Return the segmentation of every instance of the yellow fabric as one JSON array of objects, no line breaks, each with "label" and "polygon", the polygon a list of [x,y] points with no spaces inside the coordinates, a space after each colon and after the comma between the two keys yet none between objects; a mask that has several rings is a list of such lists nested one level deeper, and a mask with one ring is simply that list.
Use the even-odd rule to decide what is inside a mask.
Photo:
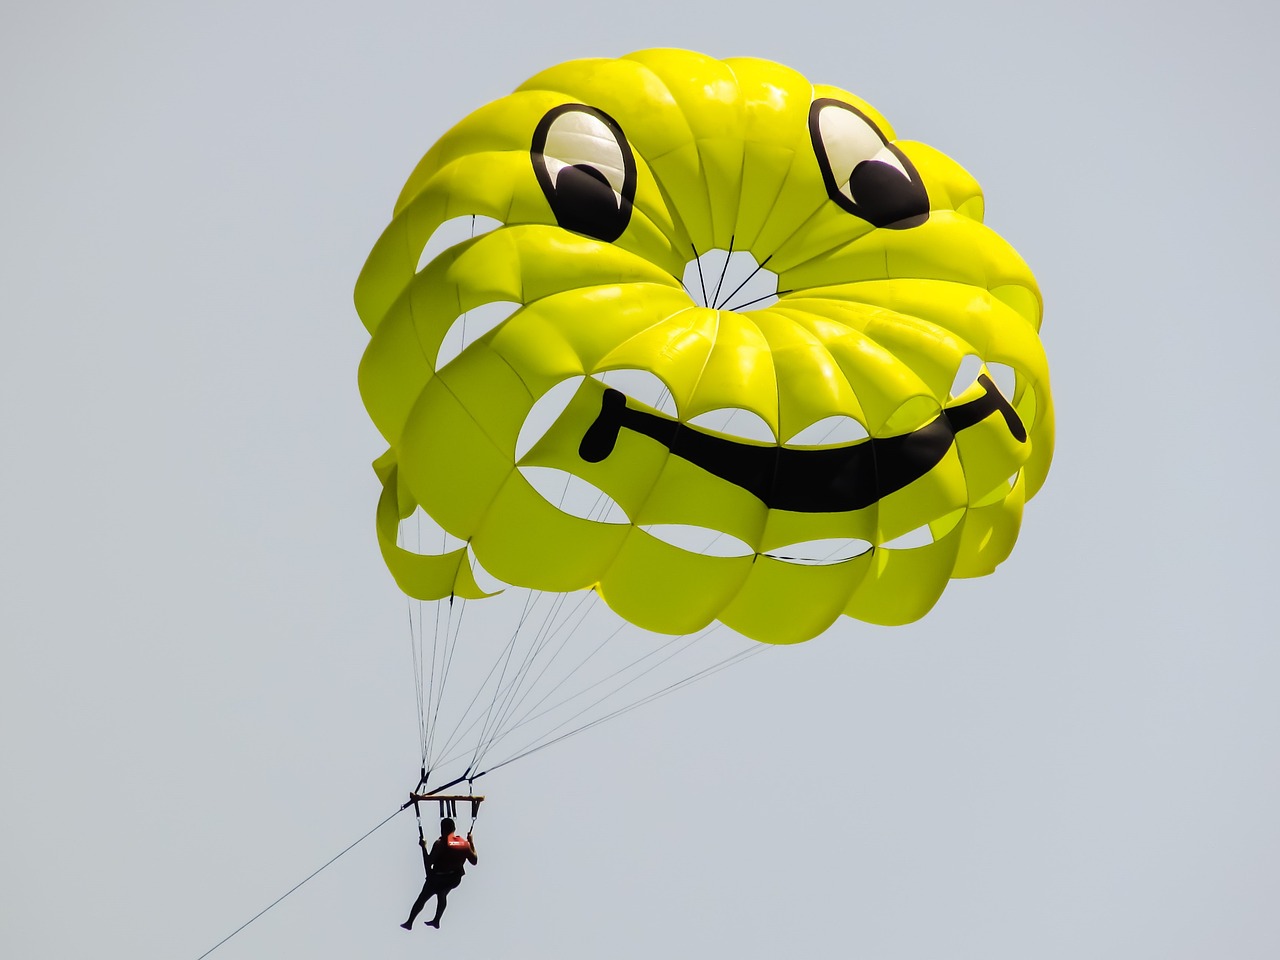
[{"label": "yellow fabric", "polygon": [[396,470],[393,464],[384,476],[384,489],[378,505],[376,526],[381,552],[398,585],[407,595],[424,600],[436,600],[451,596],[476,599],[494,595],[484,592],[476,583],[464,547],[441,554],[420,554],[404,549],[397,544],[398,522],[412,513],[416,505],[410,505],[402,513],[397,504],[397,481]]},{"label": "yellow fabric", "polygon": [[[959,164],[929,146],[897,136],[874,108],[839,87],[814,85],[792,69],[762,60],[718,60],[686,51],[663,49],[559,64],[461,121],[435,144],[412,173],[356,284],[356,307],[371,337],[358,377],[366,408],[391,449],[376,465],[384,486],[376,521],[383,556],[401,588],[415,597],[484,596],[471,573],[473,561],[507,583],[547,590],[595,589],[622,616],[649,630],[685,633],[717,620],[758,641],[790,643],[816,636],[842,615],[888,625],[924,616],[951,578],[990,574],[1012,551],[1026,501],[1043,485],[1053,452],[1053,414],[1047,364],[1038,334],[1044,305],[1033,274],[1014,250],[984,223],[981,187]],[[987,402],[984,386],[953,383],[965,356],[1014,368],[1013,407],[1026,434],[1000,411],[963,424],[935,465],[864,506],[829,512],[777,507],[629,425],[618,429],[601,460],[584,459],[585,439],[607,401],[600,374],[644,370],[669,391],[664,413],[638,397],[625,402],[659,431],[723,408],[751,411],[773,432],[774,441],[741,441],[735,450],[766,454],[825,417],[852,417],[877,442],[947,425],[949,412]],[[746,251],[778,276],[778,302],[744,313],[700,306],[680,283],[696,252]],[[573,515],[533,486],[524,471],[549,468],[600,491],[627,516],[623,524]],[[419,506],[468,547],[437,556],[418,556],[396,546],[396,524]],[[718,532],[748,545],[747,556],[708,556],[663,542],[645,528],[674,523]],[[467,311],[501,300],[517,306],[510,316],[441,365],[439,347]],[[501,225],[417,265],[432,232],[448,219],[491,216]],[[882,215],[856,174],[897,164],[904,214]],[[789,562],[786,547],[844,537],[868,542],[866,552],[841,562]],[[563,410],[518,457],[517,442],[543,396],[571,379],[578,384]],[[838,104],[840,122],[865,132],[845,142],[816,119],[827,100]],[[832,166],[852,142],[884,149],[852,170]],[[934,542],[898,549],[890,541],[923,528]]]}]

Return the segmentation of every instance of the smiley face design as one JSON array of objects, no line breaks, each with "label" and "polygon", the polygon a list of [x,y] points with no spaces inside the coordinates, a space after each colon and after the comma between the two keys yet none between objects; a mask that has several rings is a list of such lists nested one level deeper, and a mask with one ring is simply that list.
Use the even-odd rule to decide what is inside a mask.
[{"label": "smiley face design", "polygon": [[[886,120],[858,97],[770,62],[658,50],[555,66],[468,117],[443,136],[416,167],[356,286],[356,306],[372,337],[360,369],[361,396],[390,449],[375,465],[385,486],[377,523],[384,557],[404,592],[424,599],[483,595],[472,574],[476,565],[506,583],[549,591],[593,589],[621,616],[649,630],[683,634],[718,620],[747,636],[772,643],[815,637],[843,615],[881,624],[907,623],[927,613],[951,578],[989,574],[1014,547],[1025,501],[1042,486],[1052,455],[1053,420],[1047,365],[1038,335],[1042,303],[1032,272],[1008,244],[984,224],[981,188],[960,166],[930,146],[897,138]],[[439,555],[409,552],[396,544],[396,526],[419,507],[465,545]],[[608,513],[572,511],[533,480],[541,470],[596,494]],[[494,226],[429,258],[422,252],[440,225],[460,217],[489,217]],[[452,354],[440,348],[471,312],[509,304],[503,320]],[[734,547],[702,552],[671,532],[693,530]],[[755,288],[728,280],[719,265],[747,258]],[[738,414],[758,428],[750,437],[729,429]],[[552,395],[560,398],[547,424],[535,424]],[[643,380],[658,388],[644,396],[626,386]],[[827,424],[857,435],[828,440]]]}]

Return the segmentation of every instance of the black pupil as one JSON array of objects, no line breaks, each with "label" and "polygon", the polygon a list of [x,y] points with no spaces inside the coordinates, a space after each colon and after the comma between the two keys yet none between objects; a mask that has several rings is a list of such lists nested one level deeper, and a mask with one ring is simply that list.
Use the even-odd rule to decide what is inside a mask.
[{"label": "black pupil", "polygon": [[555,182],[556,213],[559,224],[567,229],[603,239],[613,240],[618,235],[619,207],[613,190],[604,174],[589,164],[580,163],[562,168],[557,174]]},{"label": "black pupil", "polygon": [[913,225],[929,213],[928,197],[923,185],[905,177],[897,169],[881,161],[864,160],[854,167],[849,180],[849,189],[858,208],[858,214],[878,227],[903,227]]}]

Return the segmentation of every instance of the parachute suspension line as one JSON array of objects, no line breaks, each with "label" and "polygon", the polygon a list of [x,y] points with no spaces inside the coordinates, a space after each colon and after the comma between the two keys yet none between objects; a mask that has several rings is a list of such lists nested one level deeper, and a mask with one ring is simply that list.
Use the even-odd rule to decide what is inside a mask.
[{"label": "parachute suspension line", "polygon": [[752,272],[721,300],[719,294],[728,269],[730,259],[732,255],[736,237],[731,237],[730,243],[713,298],[708,299],[705,280],[702,270],[701,256],[695,245],[691,244],[694,261],[698,271],[700,290],[703,304],[710,307],[738,311],[765,300],[775,297],[781,297],[795,291],[791,290],[782,290],[760,296],[732,306],[726,306],[775,255],[776,250],[760,261]]},{"label": "parachute suspension line", "polygon": [[701,261],[701,257],[695,245],[691,243],[691,248],[693,252],[694,261],[697,267],[701,291],[702,301],[704,305],[708,303],[706,292],[705,282],[702,271]]},{"label": "parachute suspension line", "polygon": [[[482,715],[483,719],[481,727],[481,738],[482,740],[490,722],[494,707],[503,689],[503,683],[515,652],[520,634],[520,627],[537,602],[535,598],[531,603],[527,602],[520,622],[513,633],[500,658],[501,670],[495,683],[493,696]],[[468,731],[482,718],[478,717],[467,727]],[[473,759],[467,770],[474,769],[474,761],[475,753],[473,750]],[[486,687],[488,680],[492,675],[492,669],[486,679]],[[480,749],[478,743],[476,749]]]},{"label": "parachute suspension line", "polygon": [[419,740],[422,752],[422,762],[425,763],[424,691],[422,680],[420,645],[414,619],[414,607],[412,598],[406,598],[408,621],[410,650],[413,667],[413,674],[419,734]]},{"label": "parachute suspension line", "polygon": [[[427,694],[425,706],[420,708],[419,722],[421,759],[424,779],[430,759],[429,738],[431,732],[428,719],[435,693],[435,676],[439,635],[440,607],[438,601],[435,605],[431,652],[430,670],[426,683]],[[419,599],[419,647],[421,652],[423,631],[422,601]],[[446,546],[444,530],[441,530],[440,552],[444,554]],[[419,526],[419,553],[422,553],[421,544],[421,512],[417,513]],[[420,651],[418,669],[422,671],[422,655]]]},{"label": "parachute suspension line", "polygon": [[[565,705],[605,681],[601,680],[566,698],[553,704],[540,712],[535,712],[601,650],[621,632],[626,624],[620,624],[604,641],[593,646],[587,654],[545,694],[536,701],[513,723],[504,726],[502,730],[488,740],[480,757],[481,762],[491,746],[503,740],[520,728]],[[532,692],[538,681],[551,665],[550,659],[538,677],[525,692],[517,706],[522,706]],[[557,653],[561,651],[570,638],[566,637]]]},{"label": "parachute suspension line", "polygon": [[296,884],[195,959],[202,960],[281,902],[393,819],[411,804],[406,803],[327,861],[314,871]]},{"label": "parachute suspension line", "polygon": [[[420,719],[422,741],[421,745],[424,771],[430,758],[428,739],[429,730],[427,716],[435,695],[435,677],[438,645],[440,634],[440,622],[441,604],[436,600],[433,611],[434,615],[430,676],[428,682],[428,693],[426,707]],[[442,555],[447,552],[447,533],[441,528],[439,551]],[[419,619],[420,631],[422,626],[422,601],[419,600]],[[421,528],[421,513],[417,513],[420,531]],[[450,612],[452,604],[452,598],[450,598]]]},{"label": "parachute suspension line", "polygon": [[[412,663],[418,726],[421,761],[425,768],[426,760],[426,719],[430,697],[424,669],[424,642],[423,609],[421,601],[416,601],[411,597],[406,597],[406,608],[408,620],[410,650]],[[422,553],[421,515],[415,517],[417,552]],[[404,534],[402,529],[397,531],[398,546],[403,547]],[[415,622],[415,603],[418,615]]]},{"label": "parachute suspension line", "polygon": [[544,636],[547,624],[563,604],[565,595],[561,594],[554,597],[550,605],[550,609],[535,632],[532,640],[522,656],[520,665],[510,681],[506,683],[506,674],[517,645],[513,644],[498,680],[495,684],[493,694],[484,713],[479,736],[472,754],[471,767],[475,767],[483,753],[487,741],[496,731],[496,725],[494,721],[495,712],[502,713],[498,708],[499,703],[506,704],[509,692],[516,687],[526,672],[531,656],[536,654],[539,638]]},{"label": "parachute suspension line", "polygon": [[557,594],[553,600],[547,613],[536,631],[512,679],[508,683],[505,678],[516,647],[514,643],[510,646],[481,727],[481,734],[476,746],[471,765],[473,769],[486,742],[496,731],[493,721],[494,716],[500,702],[505,706],[511,691],[516,688],[526,673],[532,659],[536,657],[547,634],[548,625],[553,620],[565,603],[566,594]]},{"label": "parachute suspension line", "polygon": [[[435,683],[435,667],[437,656],[437,648],[441,631],[441,612],[442,604],[439,600],[433,604],[434,610],[431,661],[431,673],[428,685],[428,696],[426,706],[420,718],[422,762],[425,769],[430,759],[428,736],[430,732],[428,719],[434,697]],[[445,546],[443,533],[441,550],[443,554]],[[422,619],[420,615],[419,621],[421,630]]]},{"label": "parachute suspension line", "polygon": [[[563,638],[555,651],[547,658],[538,674],[525,688],[518,699],[501,716],[495,728],[505,730],[512,714],[521,707],[582,626],[591,610],[587,605],[590,598],[590,594],[584,594],[568,617],[563,621],[556,631],[562,631],[565,625],[582,610],[576,621],[564,634]],[[624,625],[620,624],[605,640],[593,646],[587,656],[534,705],[531,710],[556,691],[588,660],[621,631]],[[494,741],[490,737],[489,744]]]},{"label": "parachute suspension line", "polygon": [[[759,263],[755,268],[745,279],[740,282],[736,288],[725,297],[721,304],[727,304],[762,268],[773,258],[771,254]],[[775,294],[770,294],[756,299],[758,300],[765,299]],[[729,307],[725,309],[735,310],[741,308]],[[748,302],[757,302],[753,300]]]},{"label": "parachute suspension line", "polygon": [[[447,758],[444,762],[454,758],[448,754],[460,734],[470,730],[478,720],[473,720],[464,732],[462,727],[503,658],[501,652],[490,668],[484,679],[477,688],[466,708],[459,717],[453,729],[439,753]],[[526,597],[522,611],[507,641],[504,650],[514,645],[533,605],[537,602],[535,592],[531,591]]]},{"label": "parachute suspension line", "polygon": [[[482,761],[490,746],[504,735],[505,728],[512,714],[520,708],[580,628],[590,610],[586,608],[591,596],[583,592],[574,608],[553,627],[553,619],[566,604],[568,595],[564,593],[557,598],[557,604],[544,620],[515,678],[509,683],[501,705],[486,735],[482,737],[472,761],[473,769]],[[561,632],[564,636],[553,652],[546,658],[534,679],[526,684],[535,662]]]},{"label": "parachute suspension line", "polygon": [[[495,661],[478,689],[467,709],[460,718],[449,741],[449,747],[455,746],[463,738],[470,739],[471,731],[483,721],[487,722],[488,712],[479,713],[463,726],[483,691],[487,688],[504,656],[511,653],[524,632],[523,626],[527,621],[533,607],[544,594],[540,594],[536,599],[532,597],[533,591],[526,599],[524,611],[503,651]],[[442,751],[443,763],[451,762],[461,757],[468,750],[462,749],[455,752]],[[483,742],[483,736],[477,740],[476,746],[472,751],[472,761],[468,766],[468,771],[475,769],[475,757]]]},{"label": "parachute suspension line", "polygon": [[763,643],[742,650],[692,675],[636,700],[607,714],[545,742],[538,742],[477,774],[478,777],[495,771],[553,745],[664,697],[676,691],[761,653],[767,648]]},{"label": "parachute suspension line", "polygon": [[[466,599],[462,598],[458,606],[458,617],[453,619],[454,596],[450,595],[449,600],[448,616],[446,620],[446,633],[440,669],[440,676],[428,731],[427,748],[428,760],[431,760],[440,709],[444,699],[445,689],[466,610]],[[433,676],[435,661],[435,651],[433,643]]]},{"label": "parachute suspension line", "polygon": [[775,297],[779,298],[794,292],[793,290],[780,290],[775,293],[767,294],[733,306],[734,307],[726,308],[735,311],[739,311],[756,303]]},{"label": "parachute suspension line", "polygon": [[[424,683],[428,693],[422,715],[419,720],[421,740],[422,778],[424,782],[429,774],[431,765],[431,746],[434,727],[432,719],[436,706],[436,676],[441,634],[441,609],[444,601],[435,601],[434,606],[434,618],[429,666],[425,668],[420,665],[419,669],[426,672]],[[446,612],[444,633],[447,638],[452,615],[452,597]],[[422,621],[421,615],[419,619],[420,625]]]},{"label": "parachute suspension line", "polygon": [[[596,510],[606,503],[606,495],[602,490],[589,514],[589,518],[593,520],[600,520],[606,511],[602,510],[597,514]],[[672,396],[670,389],[665,382],[660,380],[662,388],[652,406],[656,408],[661,408],[665,401]],[[601,381],[608,386],[608,371],[601,375]]]},{"label": "parachute suspension line", "polygon": [[732,258],[734,244],[736,237],[731,234],[731,237],[726,257],[716,287],[715,293],[709,306],[713,306],[713,309],[719,309],[722,303],[719,299],[720,293],[727,271],[729,263]]},{"label": "parachute suspension line", "polygon": [[[554,704],[538,713],[532,713],[536,705],[520,720],[490,742],[495,743],[505,738],[519,728],[587,694],[592,690],[623,674],[683,640],[687,642],[644,670],[617,686],[531,742],[525,746],[530,747],[543,738],[550,735],[616,695],[628,686],[690,648],[699,641],[709,636],[718,629],[719,624],[714,624],[699,634],[692,637],[685,635],[673,637],[662,645],[646,653],[567,698]],[[757,644],[728,658],[719,665],[713,665],[692,675],[693,680],[727,666],[743,653],[758,653],[764,648]],[[595,647],[575,670],[606,645],[602,643]],[[669,684],[670,689],[675,689],[692,679],[688,677]],[[579,730],[595,726],[598,720],[592,720],[582,725]],[[555,739],[557,741],[577,731],[571,731]],[[614,633],[615,636],[625,625],[620,625]],[[611,716],[622,714],[616,711]],[[640,700],[632,706],[640,705]],[[621,712],[626,712],[627,708],[622,708]],[[549,697],[549,692],[542,700]],[[648,701],[642,697],[643,703]]]},{"label": "parachute suspension line", "polygon": [[[814,218],[820,215],[825,205],[821,203],[812,209],[806,217],[798,222],[792,232],[778,242],[768,256],[769,260],[783,246],[787,244],[802,232]],[[873,229],[854,238],[850,241],[841,241],[828,248],[819,250],[805,260],[792,266],[799,266],[824,257],[837,247],[855,244],[869,237],[875,236],[877,231]],[[740,309],[767,297],[762,297],[741,305],[733,309]],[[795,291],[778,291],[776,295],[780,297]]]},{"label": "parachute suspension line", "polygon": [[[699,640],[708,635],[716,628],[714,626],[702,634],[693,636],[681,635],[664,644],[658,651],[664,650],[684,639],[686,643],[611,689],[592,702],[553,727],[542,736],[549,736],[600,705],[689,648]],[[639,659],[617,670],[566,700],[565,704],[624,673],[652,655],[656,651],[651,651]],[[586,725],[594,725],[591,720]]]},{"label": "parachute suspension line", "polygon": [[[586,720],[574,729],[566,729],[685,651],[716,627],[697,636],[673,638],[560,701],[553,698],[627,626],[620,622],[604,640],[594,642],[564,670],[551,675],[552,668],[561,663],[592,612],[589,602],[596,599],[591,591],[586,591],[570,606],[568,593],[550,596],[531,590],[523,603],[518,622],[495,662],[446,738],[438,723],[446,685],[465,615],[465,599],[455,615],[453,597],[444,611],[442,602],[435,604],[435,626],[429,667],[425,649],[425,611],[409,612],[419,696],[423,758],[419,788],[423,789],[433,768],[460,759],[464,752],[455,750],[458,742],[469,738],[478,724],[480,729],[465,775],[452,783],[474,780],[492,749],[518,730],[606,686],[602,694],[501,761],[506,764],[644,704],[741,659],[741,653],[672,683],[658,692],[622,706],[604,716]],[[491,690],[486,706],[477,714],[476,705],[483,703],[486,689]],[[550,689],[542,693],[543,680],[551,683]],[[551,601],[539,614],[543,598]],[[529,631],[536,613],[537,628]],[[605,500],[599,498],[593,515]]]},{"label": "parachute suspension line", "polygon": [[[524,726],[525,723],[537,718],[558,708],[579,696],[592,688],[588,687],[589,688],[574,695],[553,705],[542,712],[531,717],[528,715],[536,708],[536,704],[528,710],[518,723],[511,726],[503,722],[502,726],[507,728],[504,731],[502,727],[495,727],[491,735],[487,736],[481,736],[477,743],[476,749],[472,755],[471,763],[468,765],[468,769],[476,769],[478,763],[477,756],[483,754],[485,750],[488,750],[489,746],[502,739],[517,726]],[[626,626],[625,623],[620,623],[613,631],[611,635],[601,643],[597,644],[591,648],[585,658],[582,658],[579,663],[568,672],[568,676],[562,678],[557,687],[561,686],[581,668],[587,662],[597,653],[606,648],[609,640],[611,640]],[[590,612],[589,607],[570,630],[570,635],[566,636],[557,650],[556,654],[552,654],[552,659],[556,658],[562,651],[567,642],[579,629],[586,620]],[[561,623],[555,630],[562,630],[564,624],[571,620],[573,614],[590,602],[591,598],[591,594],[583,594],[576,607]],[[465,739],[470,739],[470,732],[480,721],[481,717],[477,717],[470,722],[465,729],[461,731],[461,737],[465,737]],[[455,754],[449,755],[442,761],[445,763],[458,759],[462,755],[463,751],[459,751]],[[532,690],[532,685],[521,696],[521,700],[517,702],[517,706],[531,694]],[[488,680],[493,674],[494,669],[498,669],[495,663],[493,668],[490,668],[490,677],[486,677],[484,686],[488,686]],[[522,632],[527,632],[521,627],[517,627],[516,636],[512,636],[515,641]],[[549,661],[539,674],[539,678],[544,675],[545,671],[552,665]],[[550,696],[554,690],[544,694],[539,703],[539,704]],[[597,686],[603,681],[597,681],[593,686]],[[527,619],[525,616],[520,623],[524,623]],[[652,653],[644,655],[648,658]],[[534,680],[534,685],[539,681]],[[549,636],[554,636],[554,632]],[[545,642],[542,647],[545,648]],[[479,759],[483,759],[482,755]],[[644,660],[644,657],[639,658]],[[626,667],[621,668],[626,670]]]},{"label": "parachute suspension line", "polygon": [[[586,656],[579,661],[557,684],[530,707],[508,731],[509,733],[542,715],[529,716],[549,698],[553,695],[622,631],[626,623],[620,623],[604,640],[593,646]],[[557,705],[562,705],[574,698],[570,697]],[[580,694],[592,688],[589,686]]]}]

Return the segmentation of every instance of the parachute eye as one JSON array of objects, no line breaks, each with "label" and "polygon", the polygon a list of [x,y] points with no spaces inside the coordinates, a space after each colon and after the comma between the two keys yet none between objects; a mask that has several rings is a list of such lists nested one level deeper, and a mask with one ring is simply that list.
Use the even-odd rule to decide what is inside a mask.
[{"label": "parachute eye", "polygon": [[922,224],[930,214],[928,197],[917,170],[904,153],[888,141],[872,121],[855,107],[838,100],[823,98],[814,101],[809,112],[809,128],[814,149],[828,194],[843,209],[879,227],[902,229]]},{"label": "parachute eye", "polygon": [[630,147],[619,125],[603,111],[582,104],[573,103],[556,106],[544,116],[535,130],[530,150],[534,172],[560,226],[609,243],[615,240],[625,231],[630,218],[636,187],[636,164]]}]

